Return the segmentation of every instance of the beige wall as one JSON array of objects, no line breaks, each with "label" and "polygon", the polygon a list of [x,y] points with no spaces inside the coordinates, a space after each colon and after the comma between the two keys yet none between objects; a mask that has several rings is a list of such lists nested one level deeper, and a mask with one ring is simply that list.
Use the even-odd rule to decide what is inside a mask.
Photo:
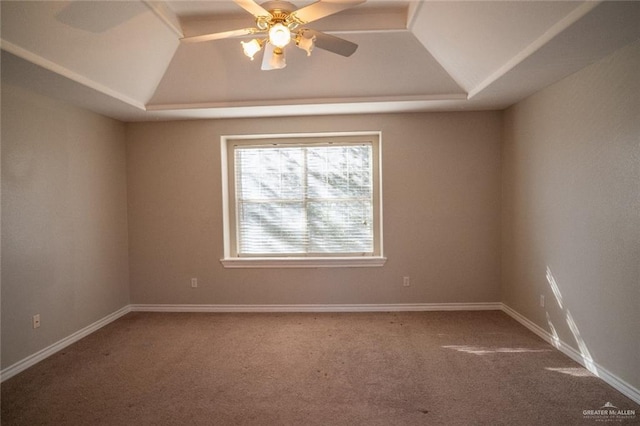
[{"label": "beige wall", "polygon": [[[334,304],[464,302],[496,302],[500,300],[499,288],[500,156],[501,121],[499,112],[445,113],[193,121],[127,124],[127,136],[131,301],[137,304]],[[223,256],[220,154],[220,135],[302,132],[351,131],[382,130],[384,248],[388,261],[383,268],[286,269],[231,270],[223,268],[219,261]],[[410,276],[412,284],[407,288],[402,286],[402,276]],[[199,278],[199,288],[190,288],[190,277]]]},{"label": "beige wall", "polygon": [[[124,124],[3,83],[1,112],[2,186],[2,307],[2,368],[7,367],[129,304],[125,157]],[[41,328],[32,330],[31,319],[35,313],[41,314]]]},{"label": "beige wall", "polygon": [[[503,158],[503,219],[502,298],[505,303],[550,332],[554,330],[562,340],[636,388],[640,388],[640,233],[640,56],[640,42],[636,42],[605,59],[538,93],[508,110],[505,115]],[[538,306],[541,293],[546,297],[545,308]],[[554,281],[557,289],[555,297],[552,287]]]}]

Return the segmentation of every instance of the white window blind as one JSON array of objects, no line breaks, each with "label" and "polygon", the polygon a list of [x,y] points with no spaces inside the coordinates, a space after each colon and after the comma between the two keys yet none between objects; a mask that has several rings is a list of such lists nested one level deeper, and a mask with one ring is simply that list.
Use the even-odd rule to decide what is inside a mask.
[{"label": "white window blind", "polygon": [[375,250],[374,237],[374,163],[372,142],[329,143],[236,145],[234,150],[237,256],[284,256],[373,255]]}]

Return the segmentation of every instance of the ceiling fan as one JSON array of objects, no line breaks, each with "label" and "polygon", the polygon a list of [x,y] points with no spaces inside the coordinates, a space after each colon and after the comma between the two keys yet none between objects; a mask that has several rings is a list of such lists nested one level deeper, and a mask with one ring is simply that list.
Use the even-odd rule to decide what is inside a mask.
[{"label": "ceiling fan", "polygon": [[258,37],[247,42],[241,41],[245,55],[253,60],[255,55],[264,47],[264,52],[261,70],[283,69],[286,65],[285,56],[285,47],[293,42],[299,48],[307,52],[308,57],[314,46],[346,57],[352,55],[358,47],[355,43],[318,31],[303,27],[307,24],[365,2],[367,0],[321,0],[298,9],[292,3],[285,1],[269,1],[259,4],[252,0],[233,0],[237,4],[255,17],[256,27],[182,38],[182,42],[199,42],[252,35]]}]

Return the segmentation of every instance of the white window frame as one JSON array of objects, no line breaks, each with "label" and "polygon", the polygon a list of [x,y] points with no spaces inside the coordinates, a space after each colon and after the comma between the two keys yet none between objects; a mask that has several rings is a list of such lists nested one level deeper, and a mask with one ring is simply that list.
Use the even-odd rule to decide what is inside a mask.
[{"label": "white window frame", "polygon": [[[225,268],[308,268],[331,267],[381,267],[387,261],[383,254],[382,181],[382,166],[381,149],[382,136],[380,131],[362,132],[301,133],[281,134],[245,135],[229,135],[221,136],[221,158],[224,258],[220,260]],[[289,143],[298,145],[306,143],[313,144],[322,141],[335,141],[348,142],[356,140],[370,142],[373,148],[373,178],[374,192],[373,196],[374,218],[374,255],[352,256],[337,256],[331,253],[326,256],[312,257],[275,256],[263,257],[239,257],[236,251],[237,232],[236,227],[234,145],[241,144],[285,144]]]}]

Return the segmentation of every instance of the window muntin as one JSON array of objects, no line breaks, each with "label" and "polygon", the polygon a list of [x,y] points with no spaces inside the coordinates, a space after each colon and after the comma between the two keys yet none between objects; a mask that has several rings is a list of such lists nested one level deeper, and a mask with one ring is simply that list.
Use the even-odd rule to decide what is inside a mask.
[{"label": "window muntin", "polygon": [[231,136],[222,138],[223,159],[227,160],[223,166],[225,214],[225,259],[258,258],[286,259],[305,258],[334,258],[371,257],[382,258],[382,237],[381,226],[379,133],[358,133],[354,134],[327,134],[264,136]]}]

